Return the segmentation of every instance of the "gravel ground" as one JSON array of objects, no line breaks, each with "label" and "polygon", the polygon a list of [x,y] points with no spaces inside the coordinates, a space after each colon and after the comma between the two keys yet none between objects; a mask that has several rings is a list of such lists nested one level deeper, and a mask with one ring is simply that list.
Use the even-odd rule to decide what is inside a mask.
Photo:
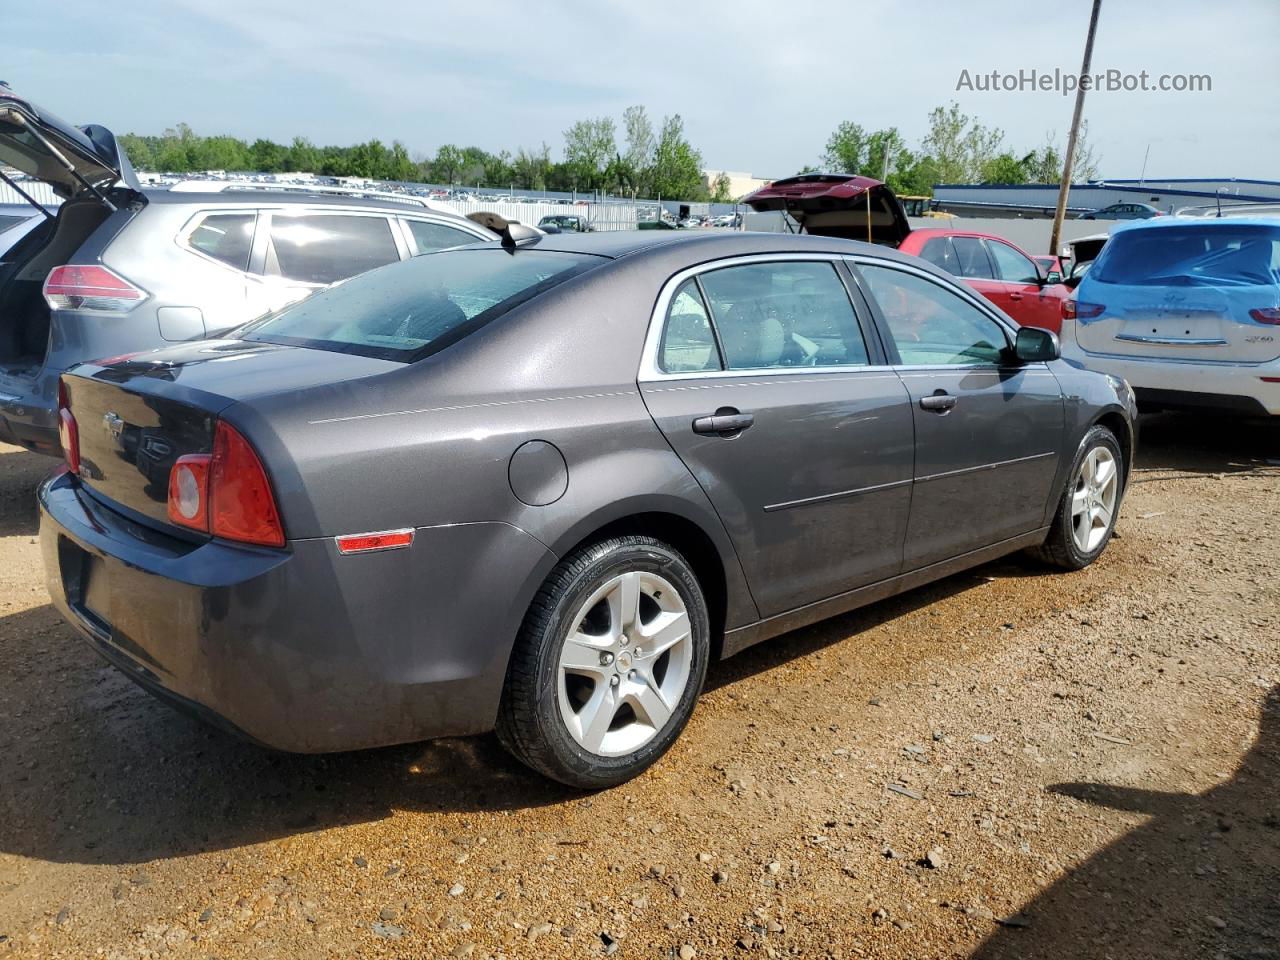
[{"label": "gravel ground", "polygon": [[1062,576],[1015,557],[788,636],[714,667],[694,720],[669,757],[634,784],[584,796],[541,780],[508,759],[490,736],[319,758],[273,755],[170,712],[94,658],[52,612],[42,583],[31,491],[49,462],[0,446],[0,957],[128,958],[585,957],[1184,958],[1280,958],[1280,588],[1276,522],[1280,512],[1280,429],[1158,417],[1144,422],[1143,453],[1115,541],[1094,568]]}]

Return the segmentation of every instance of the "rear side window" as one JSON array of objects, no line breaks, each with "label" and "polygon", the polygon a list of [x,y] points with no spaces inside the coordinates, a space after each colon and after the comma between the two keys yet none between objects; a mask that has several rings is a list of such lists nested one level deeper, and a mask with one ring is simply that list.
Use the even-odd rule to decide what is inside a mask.
[{"label": "rear side window", "polygon": [[398,260],[399,256],[388,219],[380,216],[326,215],[290,216],[275,213],[272,218],[267,273],[276,273],[288,279],[315,284],[331,284]]},{"label": "rear side window", "polygon": [[868,351],[846,290],[832,263],[784,261],[726,267],[701,274],[700,279],[724,352],[727,369],[780,368],[868,364]]},{"label": "rear side window", "polygon": [[671,301],[659,353],[659,366],[666,373],[717,371],[723,368],[707,310],[696,280],[691,278],[680,285]]},{"label": "rear side window", "polygon": [[953,246],[959,269],[951,271],[966,278],[995,279],[989,259],[980,240],[973,237],[954,237]]},{"label": "rear side window", "polygon": [[480,242],[480,238],[466,231],[438,223],[428,221],[406,220],[414,239],[419,254],[472,243]]},{"label": "rear side window", "polygon": [[949,237],[936,237],[931,239],[926,243],[921,251],[920,256],[927,261],[950,273],[958,275],[958,267]]},{"label": "rear side window", "polygon": [[242,271],[247,271],[257,216],[251,212],[230,214],[212,214],[205,216],[188,236],[187,242],[190,247],[210,257]]},{"label": "rear side window", "polygon": [[287,344],[408,362],[433,354],[459,340],[517,306],[606,260],[593,256],[531,250],[512,255],[501,249],[458,250],[412,259],[376,273],[359,276],[240,329],[237,335],[244,340]]},{"label": "rear side window", "polygon": [[1111,237],[1090,272],[1090,278],[1110,283],[1157,285],[1268,285],[1280,283],[1280,228],[1263,225],[1234,224],[1227,226],[1179,226],[1119,231]]}]

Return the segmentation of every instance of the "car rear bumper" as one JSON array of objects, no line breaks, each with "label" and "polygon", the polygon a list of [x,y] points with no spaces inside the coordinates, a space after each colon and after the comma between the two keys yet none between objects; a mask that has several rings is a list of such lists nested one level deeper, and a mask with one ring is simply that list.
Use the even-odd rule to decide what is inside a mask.
[{"label": "car rear bumper", "polygon": [[135,523],[89,496],[75,479],[64,473],[44,483],[40,492],[42,550],[50,595],[59,611],[100,654],[153,693],[268,747],[295,752],[328,752],[485,731],[493,728],[509,652],[533,590],[556,562],[540,542],[508,524],[486,522],[419,529],[410,549],[341,557],[331,539],[293,540],[283,552],[215,541],[193,545]]},{"label": "car rear bumper", "polygon": [[1192,361],[1174,361],[1088,353],[1073,344],[1074,349],[1064,352],[1067,358],[1088,369],[1112,374],[1124,378],[1134,389],[1141,404],[1259,415],[1280,415],[1280,382],[1268,382],[1264,377],[1280,379],[1280,360],[1263,364],[1199,363]]}]

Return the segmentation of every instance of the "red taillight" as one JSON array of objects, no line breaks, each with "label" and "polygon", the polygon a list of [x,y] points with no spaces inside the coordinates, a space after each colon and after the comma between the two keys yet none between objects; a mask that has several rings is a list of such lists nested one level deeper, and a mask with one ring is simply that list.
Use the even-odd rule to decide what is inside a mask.
[{"label": "red taillight", "polygon": [[1249,311],[1251,318],[1260,323],[1274,325],[1280,325],[1280,307],[1267,307],[1263,308],[1256,308]]},{"label": "red taillight", "polygon": [[80,452],[78,430],[78,425],[72,412],[68,393],[65,382],[60,379],[58,389],[58,424],[60,442],[68,470],[72,473],[78,475],[80,470]]},{"label": "red taillight", "polygon": [[216,428],[210,474],[210,529],[214,535],[244,542],[281,547],[286,542],[272,492],[264,469],[256,453],[241,434],[224,421],[219,421]]},{"label": "red taillight", "polygon": [[168,517],[172,523],[205,532],[209,532],[209,487],[208,483],[211,454],[196,454],[179,457],[171,469],[168,496]]},{"label": "red taillight", "polygon": [[1100,316],[1106,309],[1104,305],[1080,301],[1069,298],[1062,301],[1061,313],[1064,319],[1091,319]]},{"label": "red taillight", "polygon": [[171,468],[168,498],[168,516],[172,522],[230,540],[276,547],[284,546],[285,539],[277,508],[266,473],[255,451],[240,433],[224,421],[219,421],[215,429],[212,454],[187,455],[179,458]]},{"label": "red taillight", "polygon": [[118,312],[129,310],[146,298],[147,294],[108,268],[100,265],[62,265],[50,271],[43,284],[43,294],[51,309],[80,309]]}]

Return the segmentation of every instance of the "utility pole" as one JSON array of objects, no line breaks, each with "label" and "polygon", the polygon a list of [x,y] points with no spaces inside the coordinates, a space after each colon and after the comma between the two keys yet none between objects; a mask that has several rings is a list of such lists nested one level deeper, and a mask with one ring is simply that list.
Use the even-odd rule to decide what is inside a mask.
[{"label": "utility pole", "polygon": [[1050,241],[1049,255],[1057,256],[1060,244],[1061,229],[1065,214],[1079,129],[1081,123],[1084,102],[1090,75],[1091,63],[1095,34],[1102,0],[1093,0],[1092,8],[1073,114],[1064,160],[1062,176]]}]

